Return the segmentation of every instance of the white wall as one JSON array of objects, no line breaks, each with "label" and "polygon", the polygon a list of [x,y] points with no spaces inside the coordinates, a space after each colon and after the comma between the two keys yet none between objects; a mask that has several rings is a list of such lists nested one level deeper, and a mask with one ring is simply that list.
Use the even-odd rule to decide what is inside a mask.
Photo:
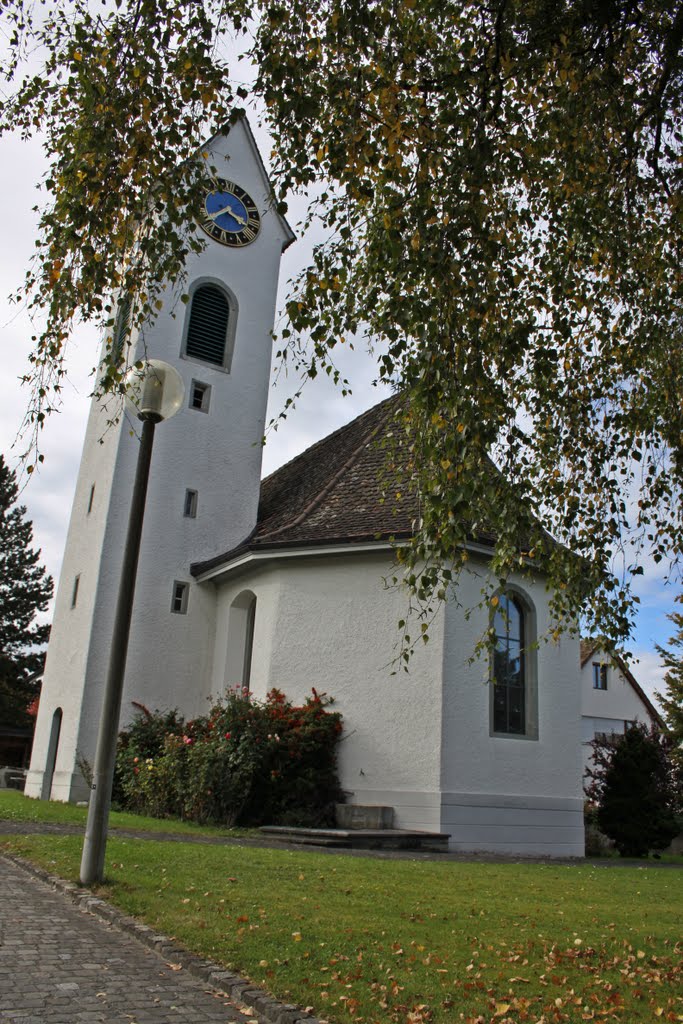
[{"label": "white wall", "polygon": [[223,679],[229,605],[247,586],[257,597],[251,682],[253,695],[260,698],[275,686],[297,703],[304,700],[313,687],[332,696],[344,719],[344,737],[340,749],[341,783],[352,803],[390,805],[396,809],[396,827],[439,830],[440,725],[442,616],[432,626],[430,644],[417,650],[408,673],[393,674],[399,619],[405,614],[406,598],[401,592],[384,590],[383,579],[391,565],[388,555],[349,555],[284,561],[240,580],[220,585],[217,618],[214,690]]},{"label": "white wall", "polygon": [[[485,612],[466,619],[455,602],[440,610],[430,628],[430,643],[417,649],[407,673],[392,674],[398,636],[397,621],[405,615],[406,595],[383,589],[382,578],[390,573],[390,555],[349,553],[341,556],[289,558],[243,572],[240,578],[219,583],[213,691],[224,687],[230,605],[246,589],[257,596],[251,688],[257,698],[276,686],[294,701],[303,701],[313,686],[332,695],[345,720],[340,762],[342,783],[352,803],[392,805],[397,827],[451,832],[453,848],[574,856],[584,855],[579,726],[578,642],[565,637],[559,643],[542,645],[536,654],[538,682],[538,739],[490,736],[488,660],[468,663],[485,622]],[[544,586],[540,582],[525,589],[536,608],[539,633],[550,627]],[[458,595],[465,607],[477,604],[479,586],[474,576],[463,576]]]},{"label": "white wall", "polygon": [[[186,385],[185,404],[177,415],[156,429],[140,554],[122,711],[122,725],[132,717],[134,699],[152,708],[181,707],[187,716],[205,712],[211,684],[215,603],[211,592],[196,585],[190,574],[191,564],[241,543],[255,524],[260,484],[261,458],[272,350],[272,330],[281,251],[290,233],[270,206],[268,183],[244,122],[239,122],[226,139],[215,139],[209,147],[219,175],[236,181],[250,192],[261,212],[261,230],[253,244],[233,250],[210,240],[204,252],[187,259],[187,280],[168,288],[163,309],[152,327],[143,330],[135,355],[161,358],[176,366]],[[55,706],[65,709],[52,795],[66,800],[85,795],[83,781],[74,765],[78,752],[92,763],[94,755],[132,487],[139,448],[139,423],[122,420],[106,432],[107,415],[95,403],[88,428],[62,572],[27,793],[41,796],[49,727]],[[234,297],[238,310],[231,372],[182,356],[182,346],[187,308],[179,296],[198,280],[223,281]],[[194,378],[212,387],[208,414],[189,408],[189,387]],[[187,582],[190,587],[187,615],[170,613],[174,580]],[[198,490],[198,513],[195,519],[183,517],[185,490]],[[82,573],[77,608],[70,608],[72,581],[77,571]],[[94,512],[87,514],[87,501],[93,482],[96,488]]]},{"label": "white wall", "polygon": [[580,689],[577,675],[578,641],[566,635],[558,642],[542,641],[554,624],[549,617],[547,596],[543,582],[511,578],[527,606],[527,618],[531,621],[533,608],[538,648],[527,652],[527,671],[535,678],[537,710],[530,736],[492,735],[490,669],[488,653],[471,663],[469,659],[488,624],[488,610],[478,608],[467,620],[462,609],[477,608],[487,571],[484,562],[462,573],[457,588],[457,602],[449,602],[444,649],[444,709],[442,749],[443,830],[451,833],[451,843],[455,848],[552,855],[584,856],[579,724],[580,720]]}]

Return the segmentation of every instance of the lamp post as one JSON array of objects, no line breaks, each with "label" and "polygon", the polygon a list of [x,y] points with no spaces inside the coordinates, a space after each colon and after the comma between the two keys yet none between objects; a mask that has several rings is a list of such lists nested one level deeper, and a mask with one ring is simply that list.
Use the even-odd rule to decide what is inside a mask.
[{"label": "lamp post", "polygon": [[109,662],[100,721],[80,873],[81,884],[90,885],[102,881],[120,713],[138,560],[155,427],[157,423],[174,415],[182,405],[185,387],[178,372],[170,365],[158,360],[148,360],[139,368],[131,369],[126,380],[126,398],[143,425],[126,539],[123,553],[121,577],[116,607]]}]

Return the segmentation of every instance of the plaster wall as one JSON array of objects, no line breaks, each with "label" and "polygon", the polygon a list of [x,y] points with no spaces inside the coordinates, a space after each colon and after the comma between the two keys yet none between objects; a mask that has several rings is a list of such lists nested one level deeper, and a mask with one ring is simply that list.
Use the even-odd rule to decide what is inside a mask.
[{"label": "plaster wall", "polygon": [[[25,790],[26,795],[47,799],[52,795],[56,799],[83,799],[87,797],[87,785],[75,765],[84,695],[83,681],[85,677],[100,576],[100,563],[109,515],[109,500],[116,464],[120,431],[108,427],[112,406],[94,403],[90,411],[57,591],[31,759]],[[63,714],[54,773],[51,779],[44,776],[53,717],[59,707]],[[79,580],[76,604],[72,607],[76,576]]]},{"label": "plaster wall", "polygon": [[[122,726],[130,720],[134,699],[152,708],[181,706],[187,716],[205,712],[212,682],[215,605],[212,590],[196,586],[190,575],[190,564],[240,543],[255,524],[261,473],[261,439],[264,429],[272,347],[271,337],[281,253],[290,231],[269,205],[269,185],[245,123],[239,121],[227,139],[219,137],[208,146],[217,175],[236,181],[250,192],[261,212],[261,232],[252,244],[235,250],[209,240],[204,251],[187,259],[187,278],[167,288],[164,307],[152,326],[143,328],[131,358],[161,358],[177,367],[186,386],[185,404],[175,417],[156,429],[141,545],[122,708]],[[124,416],[106,433],[103,428],[110,415],[95,402],[90,419],[68,537],[43,692],[43,702],[27,792],[41,796],[51,716],[56,706],[64,706],[64,718],[52,791],[56,798],[69,799],[86,795],[75,763],[78,752],[92,763],[95,747],[131,494],[139,445],[139,424]],[[233,359],[229,371],[182,355],[187,306],[180,301],[181,294],[207,281],[222,282],[229,291],[236,318]],[[193,379],[211,386],[208,413],[190,408],[189,399]],[[171,613],[174,581],[188,583],[187,615]],[[197,518],[184,517],[185,490],[198,491]],[[77,607],[70,608],[73,575],[81,571]],[[89,515],[84,510],[93,483],[97,505]]]},{"label": "plaster wall", "polygon": [[[491,708],[490,661],[487,653],[471,661],[476,644],[488,626],[488,610],[476,608],[487,570],[484,562],[462,572],[454,599],[447,606],[444,647],[442,749],[442,830],[450,833],[453,848],[577,856],[583,856],[583,834],[580,741],[580,688],[577,676],[578,640],[565,635],[557,642],[541,640],[554,625],[549,616],[547,597],[543,581],[509,580],[517,588],[527,608],[527,621],[534,621],[539,647],[527,651],[527,672],[537,694],[526,694],[535,704],[532,727],[526,736],[493,735]],[[474,608],[468,619],[462,612]]]},{"label": "plaster wall", "polygon": [[386,804],[395,808],[395,826],[431,830],[439,827],[440,727],[442,615],[432,624],[430,644],[420,647],[411,661],[409,675],[400,671],[393,675],[398,621],[405,613],[406,595],[384,589],[383,578],[390,572],[390,556],[383,554],[352,554],[283,561],[248,577],[220,585],[216,637],[216,679],[220,679],[226,656],[227,616],[230,605],[247,586],[257,597],[251,684],[253,695],[263,698],[269,689],[276,686],[295,702],[303,702],[313,687],[334,697],[335,707],[344,717],[344,736],[340,746],[340,778],[350,802],[358,804]]}]

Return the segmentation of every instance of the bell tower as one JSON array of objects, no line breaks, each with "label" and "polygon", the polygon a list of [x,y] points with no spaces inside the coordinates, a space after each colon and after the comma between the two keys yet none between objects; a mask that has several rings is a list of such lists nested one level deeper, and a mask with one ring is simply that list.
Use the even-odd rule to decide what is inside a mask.
[{"label": "bell tower", "polygon": [[[160,358],[176,367],[185,384],[184,408],[156,431],[138,568],[122,708],[122,726],[131,718],[133,700],[153,709],[178,707],[190,718],[208,710],[215,618],[214,587],[192,581],[190,565],[237,546],[255,526],[260,487],[261,457],[271,363],[271,341],[281,254],[295,238],[288,224],[273,208],[269,182],[247,120],[242,118],[226,135],[217,135],[203,147],[217,173],[216,190],[208,195],[200,224],[208,238],[205,250],[188,258],[182,290],[190,296],[186,306],[179,301],[181,289],[168,282],[166,304],[153,324],[134,336],[135,358]],[[139,424],[124,413],[112,426],[112,402],[92,401],[58,589],[26,795],[64,800],[87,799],[88,788],[81,768],[93,762],[129,510],[139,442]],[[119,320],[129,314],[121,307]]]}]

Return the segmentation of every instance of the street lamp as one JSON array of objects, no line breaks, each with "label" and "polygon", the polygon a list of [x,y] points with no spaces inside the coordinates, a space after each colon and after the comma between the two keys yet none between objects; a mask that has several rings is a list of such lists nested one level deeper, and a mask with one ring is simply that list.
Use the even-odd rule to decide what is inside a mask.
[{"label": "street lamp", "polygon": [[126,380],[126,401],[143,424],[120,580],[111,645],[110,658],[100,721],[80,873],[82,885],[90,885],[102,881],[120,713],[138,560],[155,427],[157,423],[174,415],[183,403],[184,387],[181,377],[173,367],[159,360],[149,360],[129,371]]}]

